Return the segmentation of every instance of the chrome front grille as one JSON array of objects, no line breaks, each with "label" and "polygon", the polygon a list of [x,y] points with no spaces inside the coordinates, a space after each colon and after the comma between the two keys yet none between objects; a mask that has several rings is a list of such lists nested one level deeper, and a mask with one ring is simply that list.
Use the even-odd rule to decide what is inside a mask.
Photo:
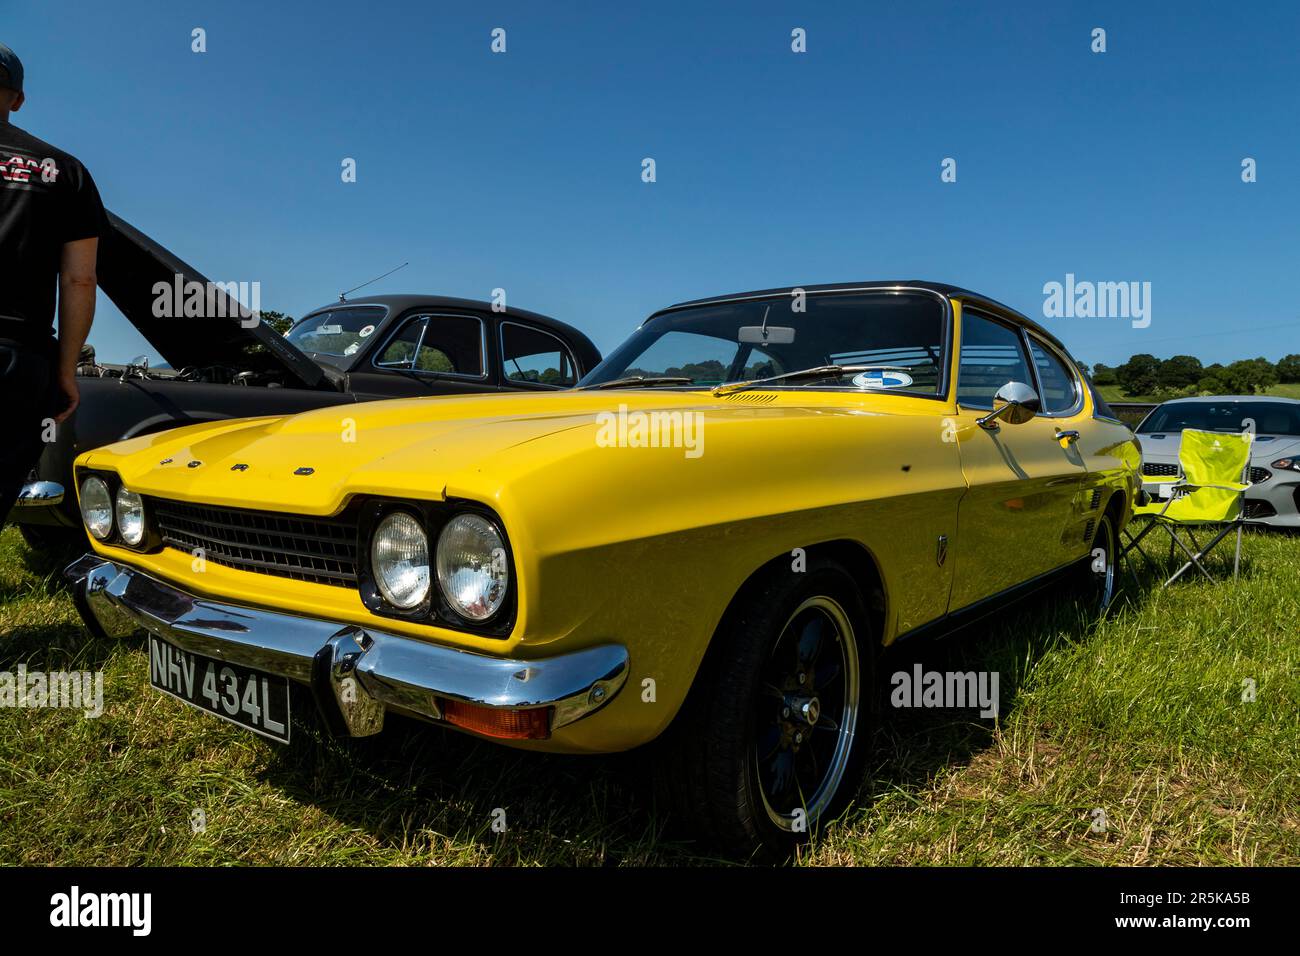
[{"label": "chrome front grille", "polygon": [[1245,503],[1245,517],[1248,519],[1261,519],[1275,516],[1277,513],[1272,504],[1266,501],[1247,499]]},{"label": "chrome front grille", "polygon": [[1179,473],[1179,468],[1177,464],[1154,463],[1144,463],[1142,470],[1143,475],[1151,477],[1176,477]]},{"label": "chrome front grille", "polygon": [[346,520],[202,505],[152,498],[147,505],[164,544],[193,555],[201,550],[204,560],[236,569],[337,586],[355,587],[357,582],[357,525]]},{"label": "chrome front grille", "polygon": [[[1179,473],[1179,466],[1175,464],[1157,463],[1144,463],[1142,469],[1143,475],[1149,477],[1176,477]],[[1251,467],[1249,471],[1249,479],[1251,483],[1258,484],[1268,481],[1273,476],[1270,471],[1261,467]]]}]

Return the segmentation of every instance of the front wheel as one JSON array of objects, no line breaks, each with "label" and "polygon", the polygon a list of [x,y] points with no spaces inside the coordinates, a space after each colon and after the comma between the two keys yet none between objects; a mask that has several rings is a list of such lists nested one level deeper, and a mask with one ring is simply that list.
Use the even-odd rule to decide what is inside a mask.
[{"label": "front wheel", "polygon": [[673,807],[705,835],[736,855],[779,860],[842,812],[858,788],[871,730],[874,647],[868,614],[855,582],[839,565],[811,560],[807,572],[773,571],[743,592],[723,623],[681,713],[661,746],[664,752],[656,773]]},{"label": "front wheel", "polygon": [[1107,512],[1099,520],[1088,559],[1079,572],[1079,588],[1080,600],[1089,611],[1104,615],[1109,609],[1114,599],[1118,586],[1118,538],[1112,513]]},{"label": "front wheel", "polygon": [[87,550],[86,532],[82,529],[50,525],[19,524],[20,533],[30,549],[53,558],[60,558]]}]

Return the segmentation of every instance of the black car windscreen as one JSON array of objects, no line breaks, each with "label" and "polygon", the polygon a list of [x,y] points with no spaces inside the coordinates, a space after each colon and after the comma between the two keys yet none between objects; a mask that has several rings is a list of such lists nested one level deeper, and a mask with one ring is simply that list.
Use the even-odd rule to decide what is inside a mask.
[{"label": "black car windscreen", "polygon": [[1256,434],[1300,435],[1300,406],[1281,402],[1255,401],[1212,401],[1203,401],[1167,403],[1153,410],[1140,426],[1139,434],[1181,431],[1187,429],[1241,433],[1253,421]]}]

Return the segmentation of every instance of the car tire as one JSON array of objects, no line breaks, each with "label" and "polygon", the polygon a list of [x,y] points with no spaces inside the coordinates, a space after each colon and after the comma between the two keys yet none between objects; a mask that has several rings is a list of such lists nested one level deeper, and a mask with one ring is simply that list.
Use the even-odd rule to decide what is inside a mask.
[{"label": "car tire", "polygon": [[1081,601],[1088,610],[1104,616],[1110,609],[1119,586],[1118,544],[1119,540],[1112,511],[1108,511],[1099,519],[1089,556],[1080,568],[1078,589]]},{"label": "car tire", "polygon": [[743,590],[724,619],[682,709],[661,743],[655,783],[673,813],[732,856],[768,861],[782,860],[843,811],[858,789],[874,722],[874,634],[862,596],[852,577],[839,564],[810,558],[805,572],[771,568]]},{"label": "car tire", "polygon": [[86,534],[82,529],[48,525],[39,525],[19,524],[20,532],[28,547],[37,552],[54,557],[68,555],[74,552],[87,550]]}]

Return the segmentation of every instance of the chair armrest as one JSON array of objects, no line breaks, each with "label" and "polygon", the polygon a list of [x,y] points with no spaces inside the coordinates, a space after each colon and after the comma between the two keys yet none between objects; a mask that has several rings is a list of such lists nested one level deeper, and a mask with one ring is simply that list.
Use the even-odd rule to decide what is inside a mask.
[{"label": "chair armrest", "polygon": [[1209,484],[1196,485],[1189,483],[1184,484],[1190,490],[1194,490],[1200,488],[1204,488],[1233,491],[1236,492],[1243,492],[1252,487],[1252,483],[1248,482],[1243,484],[1239,483]]}]

